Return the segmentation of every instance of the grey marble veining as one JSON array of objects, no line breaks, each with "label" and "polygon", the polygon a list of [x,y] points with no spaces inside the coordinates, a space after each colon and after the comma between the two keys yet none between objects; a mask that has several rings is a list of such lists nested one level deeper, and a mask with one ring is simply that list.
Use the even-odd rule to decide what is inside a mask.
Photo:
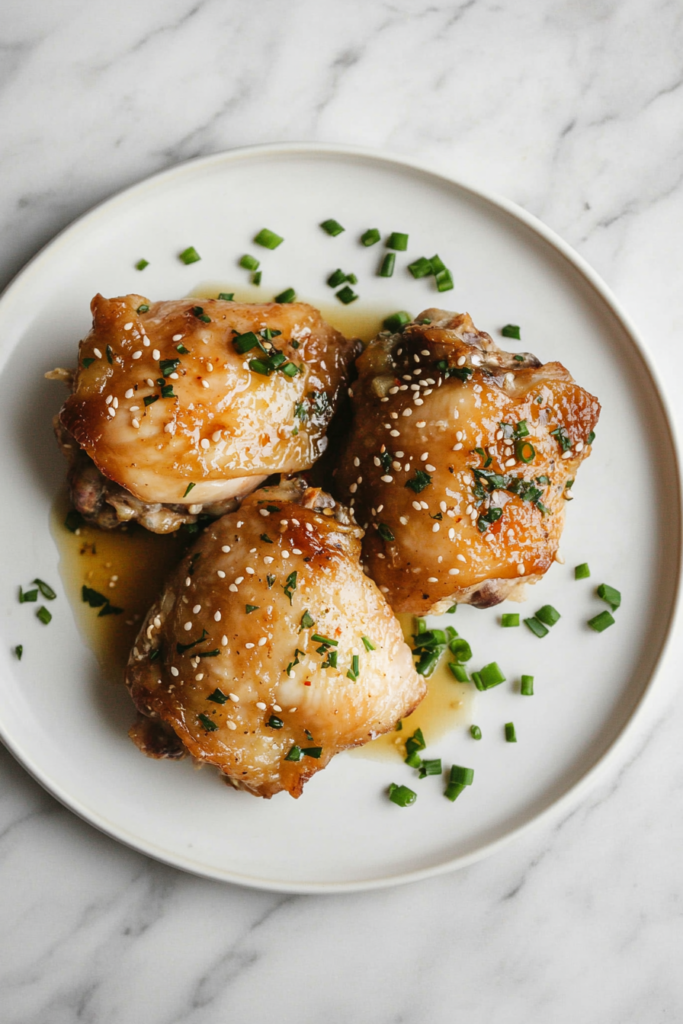
[{"label": "grey marble veining", "polygon": [[[123,0],[115,6],[99,0],[7,0],[0,25],[0,118],[2,149],[0,207],[0,283],[5,283],[56,231],[109,194],[175,162],[239,145],[286,140],[342,141],[415,157],[509,196],[557,230],[605,276],[641,328],[680,418],[680,384],[666,371],[680,346],[683,317],[683,4],[678,0],[524,0],[515,3],[339,0]],[[660,705],[628,759],[567,817],[528,834],[500,854],[460,872],[400,889],[346,896],[292,897],[237,889],[181,874],[114,843],[65,811],[0,750],[0,1018],[4,1024],[223,1024],[228,1021],[353,1024],[530,1024],[649,1024],[683,1020],[683,896],[682,887],[683,707],[671,666]]]}]

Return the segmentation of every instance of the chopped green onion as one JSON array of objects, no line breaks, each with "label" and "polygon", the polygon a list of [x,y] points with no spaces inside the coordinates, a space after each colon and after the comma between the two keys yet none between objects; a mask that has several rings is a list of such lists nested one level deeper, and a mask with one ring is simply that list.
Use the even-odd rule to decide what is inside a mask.
[{"label": "chopped green onion", "polygon": [[502,328],[501,333],[503,337],[512,338],[512,339],[521,340],[520,327],[516,325],[508,324]]},{"label": "chopped green onion", "polygon": [[263,349],[263,346],[254,332],[249,331],[242,334],[237,334],[233,337],[232,342],[234,349],[240,354],[244,354],[256,347]]},{"label": "chopped green onion", "polygon": [[414,477],[407,481],[404,485],[417,493],[419,493],[432,483],[432,478],[430,474],[422,470],[418,469],[415,473]]},{"label": "chopped green onion", "polygon": [[200,658],[213,657],[218,657],[221,653],[219,648],[210,651],[200,652],[196,656]]},{"label": "chopped green onion", "polygon": [[524,362],[525,358],[524,355],[518,354],[517,354],[513,356],[514,361],[520,362]]},{"label": "chopped green onion", "polygon": [[358,294],[353,291],[353,289],[346,285],[340,291],[336,293],[336,297],[344,304],[347,305],[358,299]]},{"label": "chopped green onion", "polygon": [[307,609],[303,614],[300,621],[300,630],[311,628],[315,623],[315,621],[310,614]]},{"label": "chopped green onion", "polygon": [[395,537],[393,533],[389,527],[383,523],[379,523],[378,526],[378,531],[379,535],[383,540],[387,542],[391,542],[395,541]]},{"label": "chopped green onion", "polygon": [[395,729],[395,731],[402,731],[403,727],[403,723],[400,719],[396,724]]},{"label": "chopped green onion", "polygon": [[418,674],[423,676],[428,677],[433,673],[441,657],[444,648],[438,647],[436,649],[423,652],[415,667]]},{"label": "chopped green onion", "polygon": [[481,728],[476,725],[470,725],[470,733],[471,737],[475,740],[481,740],[482,736]]},{"label": "chopped green onion", "polygon": [[283,238],[267,228],[263,228],[254,238],[253,241],[257,244],[271,250],[276,249],[284,240]]},{"label": "chopped green onion", "polygon": [[399,311],[386,317],[383,322],[384,329],[389,331],[396,332],[400,331],[404,326],[412,320],[411,315],[405,311]]},{"label": "chopped green onion", "polygon": [[111,345],[108,344],[106,347],[106,356],[108,361],[110,365],[113,365],[113,351]]},{"label": "chopped green onion", "polygon": [[[606,584],[602,584],[597,587],[597,595],[609,605],[613,611],[619,608],[621,603],[621,592]],[[39,583],[36,579],[34,582]]]},{"label": "chopped green onion", "polygon": [[355,285],[359,282],[358,281],[357,275],[353,274],[355,273],[352,273],[348,274],[346,279],[350,284]]},{"label": "chopped green onion", "polygon": [[82,360],[82,363],[84,368],[88,368],[95,360],[95,359],[91,357],[87,357]]},{"label": "chopped green onion", "polygon": [[484,687],[479,673],[477,672],[472,672],[471,679],[478,691],[483,691]]},{"label": "chopped green onion", "polygon": [[534,460],[536,453],[534,446],[528,441],[517,440],[515,446],[515,452],[517,459],[526,464],[530,463]]},{"label": "chopped green onion", "polygon": [[52,615],[46,607],[42,606],[36,611],[36,616],[42,623],[46,625],[50,623],[52,619]]},{"label": "chopped green onion", "polygon": [[466,669],[463,665],[453,662],[449,662],[448,666],[457,681],[465,683],[469,681],[469,677]]},{"label": "chopped green onion", "polygon": [[404,758],[404,762],[410,767],[419,768],[422,762],[420,757],[417,752],[413,752]]},{"label": "chopped green onion", "polygon": [[244,254],[239,261],[239,265],[245,269],[252,271],[257,271],[261,263],[257,258],[249,254]]},{"label": "chopped green onion", "polygon": [[262,279],[262,272],[260,270],[252,274],[252,284],[256,286],[260,286]]},{"label": "chopped green onion", "polygon": [[503,683],[506,679],[500,668],[496,662],[493,662],[480,669],[478,673],[483,689],[487,690]]},{"label": "chopped green onion", "polygon": [[53,600],[58,596],[50,585],[40,579],[36,578],[32,582],[36,584],[42,595],[49,600]]},{"label": "chopped green onion", "polygon": [[379,230],[375,228],[365,231],[361,236],[361,241],[364,246],[368,247],[373,245],[380,241],[381,236]]},{"label": "chopped green onion", "polygon": [[219,300],[228,301],[234,301],[234,293],[220,292],[217,297]]},{"label": "chopped green onion", "polygon": [[268,574],[266,578],[267,582],[268,589],[270,589],[273,585],[275,581],[276,577],[274,575]]},{"label": "chopped green onion", "polygon": [[190,246],[179,254],[179,258],[185,265],[189,265],[193,263],[201,260],[201,258],[194,246]]},{"label": "chopped green onion", "polygon": [[16,658],[20,661],[22,659],[23,651],[23,645],[17,645],[14,649],[14,653]]},{"label": "chopped green onion", "polygon": [[523,620],[526,626],[539,638],[545,637],[549,631],[536,617],[531,617]]},{"label": "chopped green onion", "polygon": [[249,367],[252,371],[268,377],[272,371],[272,367],[270,363],[263,360],[254,358],[249,361]]},{"label": "chopped green onion", "polygon": [[24,592],[21,586],[19,588],[19,603],[32,603],[37,601],[38,594],[38,590],[36,589],[29,591]]},{"label": "chopped green onion", "polygon": [[345,231],[345,228],[334,219],[328,219],[321,223],[320,226],[325,232],[334,237]]},{"label": "chopped green onion", "polygon": [[220,688],[216,688],[206,699],[221,705],[225,704],[229,700],[228,696],[223,693]]},{"label": "chopped green onion", "polygon": [[515,436],[519,438],[527,437],[529,435],[529,431],[526,419],[523,420],[516,423]]},{"label": "chopped green onion", "polygon": [[590,569],[588,563],[583,563],[577,566],[576,565],[574,572],[576,580],[580,580],[588,578],[591,576]]},{"label": "chopped green onion", "polygon": [[[208,636],[207,630],[204,628],[202,631],[202,635],[197,639],[186,644],[176,643],[176,651],[178,654],[182,654],[203,642]],[[83,587],[84,591],[88,588]],[[96,594],[98,592],[92,592]],[[86,599],[84,595],[84,600]]]},{"label": "chopped green onion", "polygon": [[434,255],[429,261],[432,267],[432,271],[435,275],[446,270],[447,269],[445,265],[438,255]]},{"label": "chopped green onion", "polygon": [[251,614],[254,610],[258,610],[261,606],[250,605],[252,604],[246,604],[245,607],[245,614]]},{"label": "chopped green onion", "polygon": [[189,494],[196,485],[194,482],[190,482],[187,486],[187,487],[183,495],[183,497],[185,497],[189,495]]},{"label": "chopped green onion", "polygon": [[409,756],[426,748],[426,743],[421,729],[419,727],[406,741],[406,751]]},{"label": "chopped green onion", "polygon": [[271,715],[266,723],[267,726],[274,729],[280,729],[284,727],[284,722],[280,718],[275,715]]},{"label": "chopped green onion", "polygon": [[289,598],[291,606],[294,591],[297,589],[297,571],[293,571],[287,578],[283,589],[285,596]]},{"label": "chopped green onion", "polygon": [[298,745],[293,745],[284,759],[285,761],[299,762],[302,758],[303,754],[301,749]]},{"label": "chopped green onion", "polygon": [[601,632],[616,623],[615,620],[609,611],[602,611],[597,615],[590,619],[587,623],[590,628],[597,632]]},{"label": "chopped green onion", "polygon": [[587,444],[592,444],[595,438],[595,433],[594,431],[590,431],[587,438]]},{"label": "chopped green onion", "polygon": [[294,289],[290,287],[286,289],[275,297],[274,301],[278,303],[284,304],[293,303],[296,299],[296,294]]},{"label": "chopped green onion", "polygon": [[449,783],[444,791],[444,795],[453,803],[465,789],[465,785],[454,783]]},{"label": "chopped green onion", "polygon": [[135,264],[135,270],[142,271],[149,265],[149,261],[143,258]]},{"label": "chopped green onion", "polygon": [[540,620],[544,625],[553,627],[558,622],[561,617],[560,613],[551,605],[545,605],[535,613],[536,618]]},{"label": "chopped green onion", "polygon": [[435,276],[435,278],[438,292],[443,292],[451,290],[454,288],[454,284],[451,271],[445,268],[443,271],[439,271]]},{"label": "chopped green onion", "polygon": [[534,695],[534,677],[527,675],[521,675],[521,695]]},{"label": "chopped green onion", "polygon": [[326,283],[332,288],[335,288],[344,283],[348,277],[342,270],[338,268],[329,276]]},{"label": "chopped green onion", "polygon": [[176,349],[179,353],[184,354],[190,354],[190,350],[186,348],[186,346],[181,343],[179,343],[176,347]]},{"label": "chopped green onion", "polygon": [[511,722],[505,723],[505,736],[506,742],[512,743],[516,743],[517,741],[516,733],[514,724]]},{"label": "chopped green onion", "polygon": [[504,613],[501,618],[501,625],[504,627],[518,627],[520,624],[520,617],[519,613]]},{"label": "chopped green onion", "polygon": [[392,232],[386,244],[387,248],[399,251],[406,251],[408,247],[408,241],[409,237],[408,234],[397,232]]},{"label": "chopped green onion", "polygon": [[463,663],[472,659],[472,651],[468,642],[461,638],[450,639],[449,648],[454,655],[457,663]]},{"label": "chopped green onion", "polygon": [[433,274],[433,270],[432,265],[429,259],[421,257],[415,261],[408,265],[408,270],[415,279],[419,279]]},{"label": "chopped green onion", "polygon": [[364,645],[366,651],[371,651],[376,650],[376,647],[370,638],[366,636],[362,636],[361,638]]},{"label": "chopped green onion", "polygon": [[85,520],[81,513],[72,508],[67,514],[64,524],[69,531],[74,533],[85,524]]},{"label": "chopped green onion", "polygon": [[448,608],[446,614],[455,614],[457,610],[457,604],[453,604],[449,609]]},{"label": "chopped green onion", "polygon": [[146,407],[151,405],[158,401],[159,397],[158,395],[149,395],[144,397],[143,402]]},{"label": "chopped green onion", "polygon": [[312,641],[328,645],[338,646],[338,641],[321,635],[316,633],[311,636]]},{"label": "chopped green onion", "polygon": [[384,255],[377,275],[388,279],[393,275],[395,263],[395,255],[392,251]]},{"label": "chopped green onion", "polygon": [[397,785],[393,783],[389,786],[388,792],[389,798],[392,802],[401,807],[405,807],[414,804],[417,798],[417,794],[409,788],[403,785]]},{"label": "chopped green onion", "polygon": [[142,304],[137,308],[136,312],[141,315],[149,311],[150,308],[148,304]]},{"label": "chopped green onion", "polygon": [[450,771],[449,782],[456,784],[466,786],[472,785],[474,777],[474,769],[464,767],[457,765],[453,765]]},{"label": "chopped green onion", "polygon": [[197,716],[206,731],[216,731],[218,728],[218,724],[206,715],[201,713]]},{"label": "chopped green onion", "polygon": [[322,753],[322,747],[318,746],[316,747],[302,748],[302,754],[316,759],[319,759]]},{"label": "chopped green onion", "polygon": [[442,773],[442,762],[440,758],[435,759],[428,759],[421,762],[419,769],[418,777],[422,779],[428,776],[439,775]]}]

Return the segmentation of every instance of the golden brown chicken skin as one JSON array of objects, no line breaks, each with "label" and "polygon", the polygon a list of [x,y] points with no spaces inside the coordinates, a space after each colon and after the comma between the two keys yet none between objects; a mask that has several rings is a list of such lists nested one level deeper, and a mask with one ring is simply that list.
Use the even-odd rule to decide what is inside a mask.
[{"label": "golden brown chicken skin", "polygon": [[325,434],[357,347],[324,321],[317,310],[305,304],[245,304],[220,300],[190,299],[153,303],[138,294],[109,299],[98,295],[92,300],[93,328],[81,344],[73,391],[61,410],[58,436],[73,464],[70,482],[75,507],[105,527],[135,518],[158,533],[172,530],[205,510],[215,514],[233,506],[274,472],[290,473],[310,468],[328,444]]},{"label": "golden brown chicken skin", "polygon": [[361,531],[346,511],[323,492],[298,479],[276,488],[265,488],[251,494],[238,509],[210,525],[167,582],[163,592],[144,622],[129,660],[125,679],[141,717],[131,731],[131,738],[151,757],[178,757],[187,752],[200,761],[216,765],[232,785],[267,798],[284,789],[298,798],[305,782],[342,749],[365,743],[390,729],[415,708],[425,694],[425,681],[417,674],[399,624],[376,585],[363,573],[359,563]]},{"label": "golden brown chicken skin", "polygon": [[469,315],[429,309],[398,334],[381,333],[357,360],[359,379],[353,386],[353,421],[343,448],[336,484],[340,498],[352,505],[358,521],[365,526],[363,562],[395,611],[421,614],[443,611],[455,601],[488,607],[516,594],[520,582],[536,582],[553,563],[562,532],[565,503],[580,463],[587,457],[600,409],[597,399],[581,388],[559,362],[542,365],[533,355],[502,352],[487,334],[477,331]]}]

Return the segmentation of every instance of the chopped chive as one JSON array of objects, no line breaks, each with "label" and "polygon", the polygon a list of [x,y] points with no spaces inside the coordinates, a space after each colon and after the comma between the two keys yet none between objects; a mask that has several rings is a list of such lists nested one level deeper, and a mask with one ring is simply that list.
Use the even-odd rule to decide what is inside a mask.
[{"label": "chopped chive", "polygon": [[400,331],[404,326],[412,320],[411,315],[405,311],[398,311],[386,317],[383,322],[384,329],[389,331],[396,332]]},{"label": "chopped chive", "polygon": [[32,603],[37,601],[38,594],[38,590],[36,589],[28,591],[24,591],[20,585],[19,590],[19,603]]},{"label": "chopped chive", "polygon": [[558,622],[561,617],[560,613],[551,605],[548,604],[539,609],[535,614],[535,617],[541,621],[544,625],[553,627]]},{"label": "chopped chive", "polygon": [[82,363],[84,368],[88,368],[95,360],[95,359],[91,357],[87,357],[82,360]]},{"label": "chopped chive", "polygon": [[373,245],[380,241],[381,236],[379,230],[375,228],[365,231],[361,236],[361,241],[364,246],[368,247]]},{"label": "chopped chive", "polygon": [[534,695],[534,677],[527,675],[521,675],[521,689],[520,691],[522,695]]},{"label": "chopped chive", "polygon": [[281,372],[287,376],[291,378],[302,372],[301,368],[295,364],[290,362],[285,365],[281,367]]},{"label": "chopped chive", "polygon": [[334,237],[344,232],[345,228],[334,219],[329,219],[322,222],[319,226],[328,234]]},{"label": "chopped chive", "polygon": [[530,463],[534,460],[536,453],[534,446],[528,441],[516,440],[515,450],[516,458],[526,464]]},{"label": "chopped chive", "polygon": [[595,438],[595,433],[594,431],[590,431],[587,438],[587,444],[592,444]]},{"label": "chopped chive", "polygon": [[383,540],[387,542],[391,542],[395,541],[395,537],[393,533],[389,527],[383,523],[379,523],[378,526],[378,534]]},{"label": "chopped chive", "polygon": [[245,607],[245,613],[247,614],[251,614],[254,610],[258,610],[260,606],[250,605],[252,604],[246,604]]},{"label": "chopped chive", "polygon": [[445,265],[438,255],[434,255],[429,261],[431,265],[433,274],[435,275],[446,270],[447,269]]},{"label": "chopped chive", "polygon": [[315,623],[315,621],[310,614],[307,609],[303,614],[300,623],[300,630],[311,628]]},{"label": "chopped chive", "polygon": [[455,614],[457,610],[457,604],[453,604],[449,609],[448,608],[446,614]]},{"label": "chopped chive", "polygon": [[211,657],[217,657],[221,654],[220,649],[217,648],[210,651],[202,652],[197,653],[196,657],[202,658]]},{"label": "chopped chive", "polygon": [[432,478],[430,474],[422,470],[418,469],[415,473],[414,477],[407,481],[404,485],[417,493],[419,493],[432,483]]},{"label": "chopped chive", "polygon": [[179,343],[176,347],[176,349],[179,353],[184,354],[190,354],[190,350],[186,348],[186,346],[181,343]]},{"label": "chopped chive", "polygon": [[463,663],[472,659],[472,651],[468,642],[461,638],[454,638],[449,641],[449,648],[455,657],[456,663]]},{"label": "chopped chive", "polygon": [[219,300],[228,301],[234,301],[234,293],[220,292],[217,297]]},{"label": "chopped chive", "polygon": [[255,347],[264,348],[259,339],[254,332],[249,331],[242,334],[237,334],[233,337],[232,342],[234,349],[240,354],[244,354]]},{"label": "chopped chive", "polygon": [[260,286],[262,279],[262,271],[259,270],[252,274],[252,279],[251,277],[252,284],[256,286]]},{"label": "chopped chive", "polygon": [[201,258],[194,246],[190,246],[179,254],[179,258],[185,265],[189,265],[193,263],[201,260]]},{"label": "chopped chive", "polygon": [[362,636],[361,638],[364,645],[366,651],[371,651],[376,650],[376,647],[370,638],[366,636]]},{"label": "chopped chive", "polygon": [[108,361],[110,365],[113,365],[113,351],[111,345],[108,344],[106,347],[106,356]]},{"label": "chopped chive", "polygon": [[44,597],[49,600],[54,600],[58,596],[50,585],[40,579],[36,578],[32,582],[36,584],[42,595]]},{"label": "chopped chive", "polygon": [[148,304],[141,304],[136,310],[137,314],[143,314],[149,311],[150,308]]},{"label": "chopped chive", "polygon": [[271,715],[267,721],[265,726],[275,729],[279,729],[283,728],[284,724],[283,720],[275,715]]},{"label": "chopped chive", "polygon": [[322,747],[318,746],[303,748],[302,751],[303,755],[317,759],[319,759],[322,753]]},{"label": "chopped chive", "polygon": [[272,367],[270,363],[260,359],[256,358],[249,360],[249,367],[252,371],[268,377],[272,371]]},{"label": "chopped chive", "polygon": [[36,611],[36,616],[42,623],[46,625],[50,623],[52,619],[52,615],[46,607],[42,606]]},{"label": "chopped chive", "polygon": [[458,797],[466,788],[464,785],[455,783],[449,783],[444,791],[444,796],[452,802],[454,802]]},{"label": "chopped chive", "polygon": [[272,588],[276,578],[274,575],[268,574],[266,578],[267,582],[268,589]]},{"label": "chopped chive", "polygon": [[357,274],[356,276],[354,273],[351,273],[346,276],[346,280],[352,285],[356,285],[358,282]]},{"label": "chopped chive", "polygon": [[285,595],[290,599],[290,606],[292,603],[292,597],[294,592],[297,588],[297,571],[293,571],[287,578],[283,589]]},{"label": "chopped chive", "polygon": [[283,304],[293,303],[296,299],[296,294],[294,289],[290,287],[286,289],[282,292],[275,296],[274,301]]},{"label": "chopped chive", "polygon": [[471,679],[475,686],[479,691],[483,691],[484,687],[479,673],[477,672],[472,672]]},{"label": "chopped chive", "polygon": [[408,270],[415,279],[419,279],[433,274],[433,268],[430,260],[421,256],[420,258],[408,265]]},{"label": "chopped chive", "polygon": [[523,438],[529,436],[529,432],[527,420],[525,419],[517,422],[515,430],[515,436],[518,438]]},{"label": "chopped chive", "polygon": [[135,270],[142,271],[149,265],[149,261],[143,258],[135,264]]},{"label": "chopped chive", "polygon": [[384,255],[377,275],[388,279],[393,275],[395,263],[395,255],[392,251]]},{"label": "chopped chive", "polygon": [[244,254],[239,261],[240,266],[250,271],[257,271],[260,265],[260,261],[255,257],[249,254]]},{"label": "chopped chive", "polygon": [[284,240],[283,238],[267,228],[263,228],[254,238],[253,241],[257,244],[271,250],[276,249]]},{"label": "chopped chive", "polygon": [[194,482],[190,482],[187,486],[187,487],[182,497],[186,497],[196,485]]},{"label": "chopped chive", "polygon": [[539,638],[545,637],[549,632],[545,625],[535,617],[531,617],[523,620],[526,626]]},{"label": "chopped chive", "polygon": [[335,288],[344,283],[348,276],[340,269],[336,269],[328,278],[326,283],[332,288]]},{"label": "chopped chive", "polygon": [[206,731],[212,732],[218,730],[218,724],[209,717],[203,713],[199,713],[197,717],[203,726]]},{"label": "chopped chive", "polygon": [[417,798],[417,794],[409,788],[403,785],[397,785],[393,783],[389,785],[388,794],[390,801],[401,807],[405,807],[414,804]]},{"label": "chopped chive", "polygon": [[426,743],[422,731],[419,727],[406,741],[406,750],[408,755],[410,755],[426,748]]},{"label": "chopped chive", "polygon": [[67,514],[63,525],[71,532],[75,533],[79,529],[85,524],[85,520],[81,513],[72,508]]},{"label": "chopped chive", "polygon": [[454,283],[450,269],[445,269],[436,274],[435,277],[438,292],[443,292],[451,290],[454,288]]},{"label": "chopped chive", "polygon": [[469,730],[471,737],[475,740],[480,740],[482,737],[482,732],[479,726],[475,725],[471,725]]},{"label": "chopped chive", "polygon": [[473,784],[474,774],[474,769],[464,767],[457,765],[452,765],[448,782],[464,786],[469,786]]},{"label": "chopped chive", "polygon": [[205,313],[203,307],[199,306],[195,306],[192,310],[193,315],[198,319],[206,323],[210,323],[211,321],[210,317]]},{"label": "chopped chive", "polygon": [[478,674],[481,681],[482,687],[485,691],[504,682],[506,678],[496,662],[493,662],[480,669]]},{"label": "chopped chive", "polygon": [[578,580],[589,578],[591,574],[590,569],[588,563],[583,563],[577,566],[576,566],[574,571],[575,579]]},{"label": "chopped chive", "polygon": [[223,693],[218,687],[206,699],[221,705],[225,704],[229,700],[228,696]]},{"label": "chopped chive", "polygon": [[396,731],[402,731],[403,727],[403,723],[401,719],[396,723],[395,730]]},{"label": "chopped chive", "polygon": [[596,632],[601,632],[616,623],[615,620],[609,611],[603,611],[589,620],[588,620],[587,625]]},{"label": "chopped chive", "polygon": [[501,620],[501,625],[504,627],[518,627],[520,624],[520,617],[519,613],[507,613],[502,615]]},{"label": "chopped chive", "polygon": [[386,244],[387,248],[399,251],[406,251],[408,247],[408,241],[409,237],[408,234],[399,232],[392,232]]},{"label": "chopped chive", "polygon": [[461,664],[449,661],[448,666],[457,681],[462,682],[469,682],[469,677],[466,668]]},{"label": "chopped chive", "polygon": [[302,758],[303,754],[301,749],[298,745],[293,745],[284,759],[285,761],[299,762]]},{"label": "chopped chive", "polygon": [[336,297],[344,304],[347,305],[358,299],[358,294],[353,291],[354,290],[347,285],[345,285],[340,291],[336,293]]},{"label": "chopped chive", "polygon": [[512,743],[516,743],[517,741],[516,733],[514,724],[511,722],[505,723],[505,736],[506,742]]},{"label": "chopped chive", "polygon": [[525,357],[523,356],[525,355],[517,354],[513,356],[514,360],[515,361],[520,362],[524,362]]},{"label": "chopped chive", "polygon": [[338,641],[321,635],[316,633],[311,636],[312,641],[320,643],[334,646],[338,646]]},{"label": "chopped chive", "polygon": [[178,654],[182,654],[200,644],[207,638],[208,634],[206,629],[202,629],[202,634],[199,638],[186,644],[176,643],[176,651]]},{"label": "chopped chive", "polygon": [[173,384],[167,384],[161,387],[161,396],[163,399],[172,398],[178,397],[173,390]]},{"label": "chopped chive", "polygon": [[22,659],[23,651],[23,645],[16,645],[14,649],[14,653],[16,658],[20,661]]},{"label": "chopped chive", "polygon": [[144,397],[143,402],[145,406],[149,406],[154,403],[159,399],[159,395],[149,395]]},{"label": "chopped chive", "polygon": [[413,751],[404,758],[404,762],[410,767],[419,768],[422,762],[421,758],[417,752]]},{"label": "chopped chive", "polygon": [[[621,592],[606,584],[602,584],[597,587],[597,595],[609,605],[613,611],[619,608],[621,603]],[[39,584],[38,580],[33,581]]]},{"label": "chopped chive", "polygon": [[422,779],[428,776],[439,775],[442,773],[442,762],[440,758],[435,759],[427,759],[422,761],[419,767],[418,777]]},{"label": "chopped chive", "polygon": [[503,337],[512,338],[512,339],[521,340],[520,327],[517,325],[508,324],[502,328],[501,333]]}]

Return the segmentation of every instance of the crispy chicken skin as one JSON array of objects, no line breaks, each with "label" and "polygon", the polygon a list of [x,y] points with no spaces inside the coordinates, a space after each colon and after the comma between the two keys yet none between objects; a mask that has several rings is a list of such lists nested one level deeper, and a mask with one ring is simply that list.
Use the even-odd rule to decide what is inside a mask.
[{"label": "crispy chicken skin", "polygon": [[564,506],[580,463],[590,454],[590,439],[601,409],[597,400],[579,386],[559,362],[542,365],[533,355],[502,352],[488,335],[477,330],[469,316],[429,308],[399,334],[381,333],[357,360],[359,379],[353,386],[353,421],[344,443],[335,485],[341,500],[350,501],[358,521],[366,527],[362,560],[395,611],[422,614],[445,611],[454,601],[487,607],[514,596],[520,582],[536,582],[548,570],[557,551],[563,526]]},{"label": "crispy chicken skin", "polygon": [[[149,529],[166,532],[193,518],[205,505],[222,513],[274,473],[291,473],[310,468],[328,444],[325,435],[357,347],[324,321],[317,310],[305,304],[245,304],[220,300],[190,299],[153,303],[138,294],[109,299],[96,295],[92,302],[93,328],[81,343],[73,390],[60,412],[61,442],[80,448],[103,478],[98,512],[86,506],[92,495],[92,469],[82,458],[69,477],[76,509],[105,526],[138,517]],[[151,506],[169,506],[174,515],[144,516]],[[238,334],[256,337],[239,342]]]},{"label": "crispy chicken skin", "polygon": [[[296,478],[276,488],[262,488],[246,498],[239,510],[212,523],[174,571],[141,628],[127,666],[126,681],[140,717],[129,735],[150,756],[175,758],[188,751],[194,758],[217,766],[231,784],[267,798],[284,789],[298,798],[305,782],[342,749],[362,744],[395,727],[396,721],[410,713],[426,694],[425,681],[417,674],[399,624],[376,585],[363,572],[359,563],[361,530],[344,508],[323,492]],[[286,757],[295,746],[304,752],[297,761]],[[358,678],[353,678],[354,654],[358,659]]]}]

